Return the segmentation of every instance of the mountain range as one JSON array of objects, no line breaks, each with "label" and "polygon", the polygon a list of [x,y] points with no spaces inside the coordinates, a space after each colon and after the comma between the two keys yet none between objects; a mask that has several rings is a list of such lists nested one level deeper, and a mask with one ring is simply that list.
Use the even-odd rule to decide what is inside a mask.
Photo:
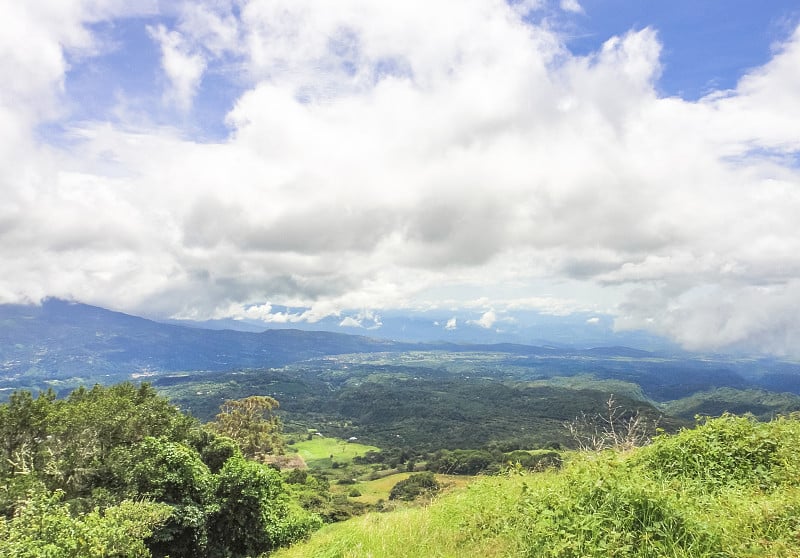
[{"label": "mountain range", "polygon": [[444,351],[450,353],[504,353],[515,357],[514,366],[540,367],[547,361],[558,368],[560,374],[590,374],[597,378],[620,379],[642,385],[662,385],[660,399],[671,399],[669,390],[686,393],[709,387],[754,388],[800,393],[800,367],[797,363],[763,358],[755,359],[647,351],[624,346],[573,348],[558,344],[533,346],[515,343],[471,343],[398,341],[326,331],[305,331],[297,329],[269,329],[259,332],[203,328],[198,324],[180,325],[155,321],[80,303],[46,298],[40,305],[0,305],[0,390],[57,384],[62,381],[65,386],[98,381],[105,383],[191,371],[224,371],[277,368],[326,356],[361,353],[387,353]]}]

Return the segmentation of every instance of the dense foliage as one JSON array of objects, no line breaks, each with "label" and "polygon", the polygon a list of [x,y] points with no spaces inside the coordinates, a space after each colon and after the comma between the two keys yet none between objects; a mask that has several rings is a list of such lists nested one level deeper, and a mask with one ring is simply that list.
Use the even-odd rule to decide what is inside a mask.
[{"label": "dense foliage", "polygon": [[[563,425],[582,413],[593,415],[604,411],[609,392],[605,384],[577,384],[567,387],[501,381],[505,376],[498,370],[496,378],[432,368],[359,364],[343,370],[316,370],[313,363],[307,368],[290,371],[258,370],[157,380],[156,386],[182,406],[202,417],[213,418],[211,410],[223,399],[239,399],[254,393],[269,393],[281,400],[281,416],[288,428],[303,432],[309,427],[318,428],[324,435],[347,439],[351,436],[383,448],[409,448],[422,452],[463,449],[483,449],[493,443],[510,448],[570,447],[574,441]],[[639,411],[652,422],[663,414],[650,403],[614,390],[619,404],[632,412]],[[658,424],[669,431],[690,423],[664,417]]]},{"label": "dense foliage", "polygon": [[406,479],[399,482],[393,487],[390,493],[390,500],[412,500],[424,495],[432,495],[439,491],[441,487],[432,472],[424,472],[422,473],[413,474]]},{"label": "dense foliage", "polygon": [[467,490],[445,496],[428,507],[360,518],[346,523],[327,527],[313,536],[309,542],[279,553],[280,558],[299,557],[334,558],[380,556],[387,558],[446,557],[627,558],[718,558],[755,557],[788,558],[800,556],[800,423],[800,416],[789,416],[763,424],[751,418],[726,415],[675,435],[660,436],[649,446],[631,451],[576,452],[563,469],[523,475],[512,469],[508,475],[488,477],[473,483]]},{"label": "dense foliage", "polygon": [[238,400],[227,400],[222,404],[220,412],[210,426],[215,432],[229,437],[237,442],[246,458],[254,458],[284,452],[284,442],[280,432],[281,422],[274,412],[279,406],[279,402],[270,396],[251,396]]},{"label": "dense foliage", "polygon": [[[62,400],[49,391],[34,398],[29,392],[15,392],[0,411],[0,556],[60,557],[75,556],[120,556],[223,557],[253,556],[301,538],[320,525],[322,520],[293,504],[280,474],[262,463],[246,460],[235,442],[203,427],[159,396],[151,386],[126,384],[77,390]],[[258,420],[253,423],[258,435],[276,437],[276,431],[266,432]],[[246,425],[239,433],[248,440]]]}]

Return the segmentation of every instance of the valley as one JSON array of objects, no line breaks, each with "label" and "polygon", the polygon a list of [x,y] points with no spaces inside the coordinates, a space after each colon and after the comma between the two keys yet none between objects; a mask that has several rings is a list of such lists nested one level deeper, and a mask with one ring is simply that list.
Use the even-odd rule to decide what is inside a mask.
[{"label": "valley", "polygon": [[[4,365],[0,385],[0,412],[8,484],[0,493],[5,513],[34,513],[19,500],[33,486],[38,498],[67,496],[72,509],[94,505],[120,514],[130,495],[157,498],[142,526],[157,539],[129,539],[155,556],[174,553],[178,532],[206,536],[221,525],[216,507],[236,496],[211,490],[218,483],[256,483],[268,496],[270,482],[279,490],[283,520],[297,523],[273,542],[262,537],[249,548],[269,549],[296,542],[328,523],[310,542],[285,555],[325,556],[349,537],[372,549],[363,521],[379,521],[386,536],[412,548],[398,521],[431,530],[436,552],[456,556],[513,555],[512,548],[539,543],[522,535],[529,520],[504,508],[526,509],[528,479],[541,494],[548,483],[572,485],[628,468],[649,487],[642,498],[661,501],[656,486],[660,469],[642,470],[634,459],[628,466],[626,454],[654,439],[658,445],[719,420],[733,420],[731,413],[748,416],[743,424],[791,424],[782,436],[792,444],[796,412],[800,410],[800,363],[772,358],[656,352],[621,346],[578,348],[551,345],[412,343],[313,331],[271,330],[262,333],[200,329],[161,323],[78,304],[50,300],[40,307],[0,306],[0,356]],[[267,401],[271,440],[280,451],[242,456],[220,426],[232,402]],[[125,471],[137,454],[169,475],[187,475],[187,489],[157,482],[143,469],[132,479]],[[73,519],[53,502],[47,513],[77,530],[93,518],[81,510]],[[506,521],[510,531],[498,538],[482,532],[484,521]],[[453,526],[467,522],[471,543],[453,539]],[[211,543],[198,539],[190,552],[217,552]],[[114,447],[92,442],[83,450],[86,435],[113,440]],[[25,537],[36,537],[11,521],[2,527]],[[15,477],[21,471],[33,474],[30,486]],[[566,506],[566,517],[579,521],[576,509]],[[423,546],[410,555],[426,556],[431,547]],[[736,429],[722,444],[740,439]],[[485,520],[473,512],[489,506]],[[236,556],[257,555],[225,547]],[[203,519],[191,524],[188,513]],[[146,424],[145,437],[136,424]]]}]

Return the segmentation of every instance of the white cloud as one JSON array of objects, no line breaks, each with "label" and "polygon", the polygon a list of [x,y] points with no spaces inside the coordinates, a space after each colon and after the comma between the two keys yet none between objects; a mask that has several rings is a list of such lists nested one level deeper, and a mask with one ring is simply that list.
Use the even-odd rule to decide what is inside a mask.
[{"label": "white cloud", "polygon": [[170,87],[166,94],[166,99],[185,112],[191,108],[192,101],[195,96],[206,67],[206,62],[202,54],[190,52],[181,34],[176,31],[168,31],[162,24],[155,27],[148,27],[148,32],[153,39],[159,43],[162,54],[162,67],[170,83]]},{"label": "white cloud", "polygon": [[469,320],[468,323],[476,325],[486,329],[490,329],[498,320],[498,318],[494,310],[490,309],[482,314],[481,318],[477,320]]},{"label": "white cloud", "polygon": [[574,13],[583,13],[583,9],[578,0],[560,0],[560,6],[563,10]]},{"label": "white cloud", "polygon": [[662,293],[644,290],[633,294],[623,306],[623,315],[616,321],[620,329],[646,328],[670,337],[691,350],[724,349],[734,347],[746,350],[793,356],[797,355],[795,344],[800,332],[795,310],[800,302],[800,281],[793,279],[783,285],[705,285],[686,290],[666,300]]},{"label": "white cloud", "polygon": [[508,2],[518,15],[525,17],[534,12],[544,9],[546,6],[546,0],[517,0],[517,1]]},{"label": "white cloud", "polygon": [[339,324],[339,326],[342,327],[359,328],[363,327],[361,323],[357,320],[350,316],[346,316]]},{"label": "white cloud", "polygon": [[0,7],[0,73],[5,79],[0,95],[0,106],[12,111],[21,118],[30,119],[29,124],[34,124],[41,119],[52,118],[60,114],[59,100],[64,91],[63,84],[65,74],[69,67],[66,54],[77,55],[91,55],[98,47],[91,32],[87,29],[85,25],[111,18],[119,18],[150,13],[155,9],[155,1],[130,3],[117,0],[42,0],[34,2],[3,2]]},{"label": "white cloud", "polygon": [[457,325],[457,318],[453,317],[449,319],[448,320],[445,325],[445,329],[449,331],[456,330],[458,326]]},{"label": "white cloud", "polygon": [[[0,280],[1,300],[63,296],[154,315],[235,316],[287,322],[336,316],[369,326],[374,323],[345,310],[407,308],[430,303],[427,292],[448,293],[464,285],[491,296],[473,309],[530,308],[555,315],[616,310],[618,328],[643,327],[664,333],[693,348],[745,345],[790,353],[800,346],[800,318],[792,315],[800,272],[800,239],[795,228],[800,209],[800,134],[800,30],[777,49],[771,61],[743,76],[736,88],[693,102],[658,96],[661,46],[656,31],[648,28],[609,39],[597,53],[574,57],[551,28],[523,23],[518,9],[539,9],[539,2],[512,5],[496,0],[383,3],[365,0],[345,0],[332,5],[304,0],[250,0],[234,11],[223,1],[177,7],[174,27],[153,24],[174,103],[188,110],[204,76],[235,60],[244,91],[228,115],[232,136],[216,144],[194,142],[172,129],[67,121],[73,142],[60,150],[44,144],[32,132],[36,124],[58,116],[69,52],[79,50],[89,57],[96,47],[88,22],[129,15],[119,2],[93,12],[100,3],[52,3],[62,22],[26,2],[0,6],[7,33],[0,33],[0,71],[15,77],[0,92],[0,250],[7,272]],[[445,295],[434,304],[467,307],[475,297]],[[274,312],[264,302],[310,309],[297,314]],[[498,319],[486,311],[484,323]]]},{"label": "white cloud", "polygon": [[378,329],[383,325],[380,316],[369,310],[365,310],[354,316],[346,316],[339,324],[340,327],[346,327],[368,329],[373,330]]},{"label": "white cloud", "polygon": [[241,40],[238,20],[233,13],[233,6],[227,2],[214,2],[210,4],[205,4],[198,2],[186,2],[181,6],[180,17],[178,27],[184,37],[184,40],[190,40],[197,49],[201,48],[214,57],[221,57],[229,53],[238,53],[243,47]]}]

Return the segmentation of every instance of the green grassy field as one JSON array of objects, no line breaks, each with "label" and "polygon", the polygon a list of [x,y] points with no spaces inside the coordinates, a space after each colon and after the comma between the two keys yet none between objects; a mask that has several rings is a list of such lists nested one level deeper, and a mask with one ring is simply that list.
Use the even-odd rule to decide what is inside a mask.
[{"label": "green grassy field", "polygon": [[[352,497],[354,501],[372,505],[376,504],[381,500],[388,501],[391,490],[397,483],[408,478],[412,474],[408,472],[403,472],[388,475],[378,479],[360,482],[350,485],[332,485],[332,492],[347,494],[355,488],[362,496]],[[442,488],[442,493],[447,493],[466,486],[476,477],[436,474],[436,478]]]},{"label": "green grassy field", "polygon": [[370,451],[379,451],[379,448],[336,438],[320,437],[315,435],[311,440],[300,441],[287,447],[287,454],[295,453],[301,456],[310,469],[331,469],[334,463],[351,463],[354,457],[361,456]]}]

